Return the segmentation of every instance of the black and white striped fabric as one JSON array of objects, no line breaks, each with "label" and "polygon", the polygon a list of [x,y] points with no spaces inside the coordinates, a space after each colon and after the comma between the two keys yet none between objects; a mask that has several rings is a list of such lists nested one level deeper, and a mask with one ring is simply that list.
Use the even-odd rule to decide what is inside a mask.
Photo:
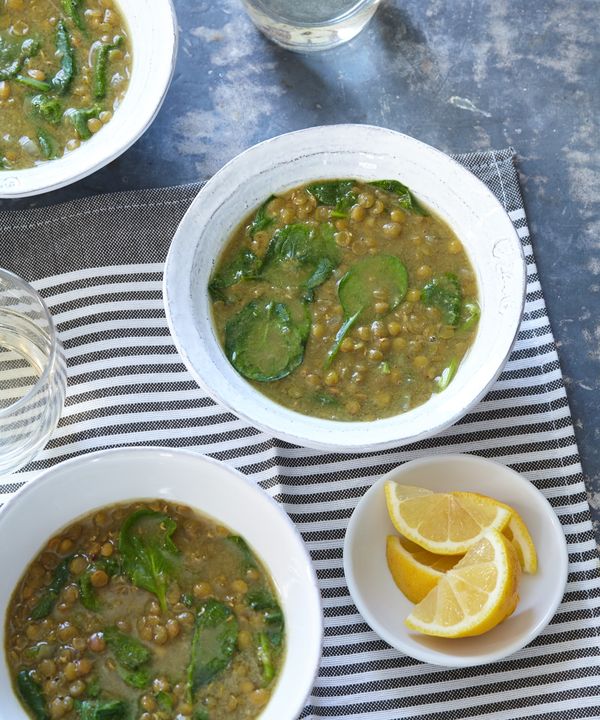
[{"label": "black and white striped fabric", "polygon": [[[535,264],[511,150],[464,155],[456,158],[492,188],[505,206],[523,243],[528,269],[527,301],[517,343],[503,374],[483,401],[458,424],[433,438],[406,447],[367,454],[339,455],[296,447],[270,437],[242,421],[204,395],[184,368],[168,332],[161,295],[162,268],[173,232],[199,187],[191,186],[108,195],[26,212],[0,212],[0,263],[29,280],[43,293],[58,326],[68,358],[69,388],[63,416],[46,449],[23,472],[0,479],[0,504],[43,470],[67,458],[97,449],[129,445],[154,445],[195,448],[248,474],[284,506],[308,544],[320,581],[325,617],[325,642],[319,677],[301,717],[383,720],[414,718],[425,720],[543,718],[549,720],[600,717],[600,588],[597,556],[569,409]],[[462,670],[445,670],[407,658],[380,640],[359,615],[348,593],[342,569],[342,545],[347,522],[357,502],[378,476],[407,460],[442,452],[467,452],[495,459],[522,473],[546,495],[563,524],[569,547],[570,571],[565,598],[550,626],[529,646],[501,663]]]}]

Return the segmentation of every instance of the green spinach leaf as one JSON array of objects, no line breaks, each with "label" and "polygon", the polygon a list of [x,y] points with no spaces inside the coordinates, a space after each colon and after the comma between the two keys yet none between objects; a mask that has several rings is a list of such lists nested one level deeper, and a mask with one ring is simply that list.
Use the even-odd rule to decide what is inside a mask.
[{"label": "green spinach leaf", "polygon": [[390,255],[375,255],[365,257],[353,265],[339,282],[338,289],[338,294],[345,316],[348,317],[359,312],[363,321],[373,320],[376,315],[374,308],[376,300],[373,294],[375,290],[383,291],[386,296],[390,311],[396,308],[402,301],[406,294],[408,286],[408,274],[406,268],[397,256]]},{"label": "green spinach leaf", "polygon": [[428,215],[424,208],[420,205],[412,194],[408,187],[396,180],[381,180],[370,182],[369,184],[397,196],[399,205],[405,210],[413,214],[424,216]]},{"label": "green spinach leaf", "polygon": [[241,560],[241,564],[244,570],[256,568],[257,567],[255,557],[247,543],[243,537],[236,535],[230,535],[225,538],[227,542],[231,543],[236,548],[240,554]]},{"label": "green spinach leaf", "polygon": [[93,612],[97,612],[100,605],[93,586],[91,582],[91,572],[85,571],[79,578],[78,582],[79,592],[79,598],[82,605],[87,609]]},{"label": "green spinach leaf", "polygon": [[308,297],[312,298],[312,291],[326,280],[340,261],[340,253],[334,238],[335,229],[331,223],[323,223],[316,228],[304,223],[295,223],[284,226],[275,232],[269,244],[260,270],[259,277],[267,280],[277,287],[296,287],[303,288]]},{"label": "green spinach leaf", "polygon": [[92,93],[94,99],[101,100],[105,98],[107,91],[107,69],[110,52],[119,48],[123,43],[123,36],[116,36],[113,43],[102,43],[96,52],[93,68]]},{"label": "green spinach leaf", "polygon": [[237,371],[248,379],[266,382],[277,380],[290,374],[303,360],[306,338],[306,330],[293,321],[288,306],[278,302],[253,301],[248,304],[225,325],[225,349],[227,356]]},{"label": "green spinach leaf", "polygon": [[330,366],[337,355],[343,341],[361,314],[361,310],[359,310],[345,319],[336,334],[333,345],[328,352],[325,364],[325,368],[331,367]]},{"label": "green spinach leaf", "polygon": [[265,229],[273,224],[275,220],[274,218],[267,215],[267,205],[276,197],[272,194],[259,208],[249,228],[249,234],[253,237],[256,233]]},{"label": "green spinach leaf", "polygon": [[256,640],[256,652],[262,671],[261,671],[263,686],[267,686],[273,679],[275,675],[275,668],[270,640],[265,632],[258,632]]},{"label": "green spinach leaf", "polygon": [[32,678],[27,670],[21,670],[17,676],[17,688],[21,697],[26,705],[32,712],[36,720],[49,720],[50,716],[48,712],[46,702],[40,685]]},{"label": "green spinach leaf", "polygon": [[223,290],[242,280],[256,278],[261,263],[258,257],[248,248],[242,248],[239,252],[232,260],[229,264],[213,275],[209,283],[209,291],[213,299],[228,300]]},{"label": "green spinach leaf", "polygon": [[170,695],[163,691],[159,691],[155,697],[160,709],[166,712],[168,711],[172,711],[174,707],[174,702]]},{"label": "green spinach leaf", "polygon": [[33,609],[30,616],[32,620],[40,620],[48,616],[53,609],[60,593],[67,583],[69,578],[69,565],[72,557],[67,557],[62,560],[55,569],[50,583]]},{"label": "green spinach leaf", "polygon": [[250,591],[246,596],[246,602],[255,612],[260,612],[267,626],[266,632],[270,642],[275,646],[280,646],[283,639],[284,623],[284,619],[282,611],[277,601],[273,596],[271,592],[265,588],[261,588]]},{"label": "green spinach leaf", "polygon": [[357,196],[353,189],[356,181],[343,179],[345,180],[341,180],[323,181],[310,184],[307,189],[317,200],[320,205],[333,206],[332,217],[346,217],[349,209],[357,201]]},{"label": "green spinach leaf", "polygon": [[78,29],[85,33],[86,29],[83,17],[81,13],[81,8],[82,0],[62,0],[62,5],[65,15],[70,18]]},{"label": "green spinach leaf", "polygon": [[138,689],[144,689],[150,684],[151,678],[151,674],[149,670],[143,667],[136,670],[128,670],[122,667],[118,666],[117,671],[122,680],[131,687]]},{"label": "green spinach leaf", "polygon": [[35,79],[29,76],[25,76],[20,74],[16,74],[13,78],[15,82],[35,90],[43,92],[49,92],[52,88],[51,84],[46,82]]},{"label": "green spinach leaf", "polygon": [[39,146],[43,156],[46,159],[53,159],[57,157],[56,142],[52,136],[44,130],[38,127],[37,132],[37,137]]},{"label": "green spinach leaf", "polygon": [[177,527],[175,521],[167,515],[147,509],[141,509],[132,513],[123,523],[119,539],[119,547],[124,571],[129,577],[133,584],[155,594],[159,600],[162,610],[166,612],[166,592],[168,584],[176,568],[178,549],[171,538]]},{"label": "green spinach leaf", "polygon": [[101,111],[101,107],[97,104],[87,108],[78,109],[70,108],[65,111],[64,115],[70,120],[81,139],[86,140],[90,138],[92,134],[88,126],[88,120],[98,117]]},{"label": "green spinach leaf", "polygon": [[128,635],[122,632],[115,627],[109,627],[105,629],[103,634],[108,646],[114,655],[117,663],[127,670],[131,671],[135,671],[148,662],[152,658],[152,653],[145,645],[135,638]]},{"label": "green spinach leaf", "polygon": [[326,392],[315,392],[313,396],[316,402],[320,405],[324,407],[336,407],[340,405],[340,399]]},{"label": "green spinach leaf", "polygon": [[56,53],[60,58],[60,68],[51,81],[52,87],[60,94],[65,94],[68,90],[73,80],[75,73],[75,58],[70,35],[65,23],[62,19],[57,22],[56,41]]},{"label": "green spinach leaf", "polygon": [[26,59],[33,57],[39,52],[40,46],[40,42],[29,37],[20,43],[0,35],[0,81],[8,80],[17,76],[21,69]]},{"label": "green spinach leaf", "polygon": [[421,302],[426,306],[438,308],[442,315],[443,322],[449,325],[456,327],[460,322],[462,310],[462,292],[457,276],[451,273],[446,273],[440,276],[435,277],[423,287],[421,294]]},{"label": "green spinach leaf", "polygon": [[46,96],[39,94],[32,97],[30,102],[31,106],[35,113],[48,123],[56,125],[61,121],[63,111],[60,101],[56,98]]},{"label": "green spinach leaf", "polygon": [[443,370],[441,374],[434,379],[434,381],[436,388],[436,392],[440,392],[446,389],[456,374],[459,364],[458,358],[452,358],[448,366]]},{"label": "green spinach leaf", "polygon": [[463,304],[460,322],[459,329],[464,331],[469,330],[478,322],[481,313],[479,305],[476,301],[468,301]]},{"label": "green spinach leaf", "polygon": [[76,706],[79,713],[80,720],[126,720],[129,715],[129,707],[123,700],[111,700],[107,701],[95,700],[85,700],[78,703]]},{"label": "green spinach leaf", "polygon": [[231,608],[219,601],[210,598],[199,610],[196,619],[191,651],[191,659],[188,669],[188,680],[192,693],[209,682],[229,665],[235,651],[238,633],[238,622]]},{"label": "green spinach leaf", "polygon": [[325,367],[329,367],[335,358],[344,339],[357,320],[370,321],[376,317],[374,291],[379,290],[385,293],[390,311],[397,307],[405,297],[408,286],[408,274],[406,268],[397,256],[390,255],[375,255],[365,257],[354,264],[342,278],[338,285],[338,295],[344,314],[344,320],[334,339],[334,343],[328,354]]}]

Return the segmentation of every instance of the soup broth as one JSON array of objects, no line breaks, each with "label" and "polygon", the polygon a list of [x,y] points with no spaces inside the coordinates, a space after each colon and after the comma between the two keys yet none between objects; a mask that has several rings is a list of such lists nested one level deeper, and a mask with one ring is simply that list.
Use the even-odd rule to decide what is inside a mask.
[{"label": "soup broth", "polygon": [[475,275],[462,244],[445,222],[424,210],[406,187],[393,179],[367,183],[351,179],[314,182],[268,198],[262,206],[246,218],[227,243],[210,280],[214,324],[231,364],[259,391],[280,404],[304,414],[334,420],[372,420],[402,413],[419,405],[447,387],[474,338],[479,316]]},{"label": "soup broth", "polygon": [[16,690],[32,718],[76,720],[131,720],[196,720],[247,719],[256,717],[269,700],[284,655],[284,620],[275,589],[264,567],[243,539],[226,528],[184,506],[158,501],[108,507],[81,519],[52,538],[27,569],[13,595],[6,617],[6,651]]}]

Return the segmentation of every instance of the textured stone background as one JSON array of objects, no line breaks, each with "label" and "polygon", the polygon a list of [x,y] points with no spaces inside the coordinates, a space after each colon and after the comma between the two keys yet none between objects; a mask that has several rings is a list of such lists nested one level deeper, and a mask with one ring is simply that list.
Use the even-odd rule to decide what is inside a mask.
[{"label": "textured stone background", "polygon": [[599,0],[385,0],[367,29],[347,45],[324,53],[304,57],[283,51],[263,38],[249,21],[238,0],[175,0],[180,30],[180,51],[174,79],[162,110],[150,130],[121,158],[73,187],[27,201],[0,201],[0,207],[29,207],[112,190],[178,184],[206,178],[245,147],[274,135],[312,125],[360,121],[385,126],[410,134],[445,151],[454,153],[513,145],[518,154],[522,185],[538,266],[564,374],[597,532],[600,541],[600,150],[600,43],[598,39],[600,8]]}]

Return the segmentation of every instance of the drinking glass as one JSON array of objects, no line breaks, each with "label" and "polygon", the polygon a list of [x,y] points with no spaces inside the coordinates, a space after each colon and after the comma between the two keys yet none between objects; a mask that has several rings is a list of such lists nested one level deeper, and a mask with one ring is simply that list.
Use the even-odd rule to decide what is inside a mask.
[{"label": "drinking glass", "polygon": [[16,471],[32,459],[45,444],[58,422],[64,403],[67,381],[64,353],[50,314],[43,300],[33,288],[19,277],[8,271],[0,269],[0,475]]},{"label": "drinking glass", "polygon": [[301,52],[309,52],[333,48],[351,39],[363,29],[375,12],[381,0],[241,0],[254,23],[268,38],[286,49]]}]

